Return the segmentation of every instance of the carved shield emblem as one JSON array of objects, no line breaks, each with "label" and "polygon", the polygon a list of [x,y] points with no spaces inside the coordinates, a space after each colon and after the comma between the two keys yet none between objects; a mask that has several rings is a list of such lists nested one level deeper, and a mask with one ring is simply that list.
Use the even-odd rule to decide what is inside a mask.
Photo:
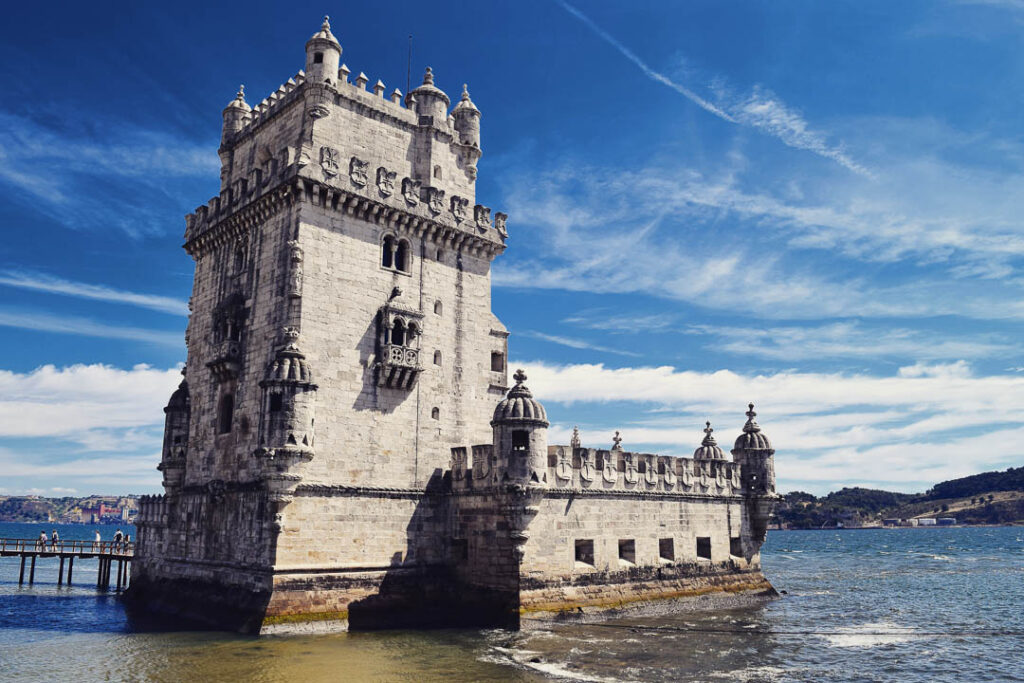
[{"label": "carved shield emblem", "polygon": [[445,191],[438,188],[432,187],[427,187],[428,199],[428,205],[431,212],[435,214],[438,214],[442,212],[444,208],[444,199]]},{"label": "carved shield emblem", "polygon": [[463,480],[465,473],[465,451],[460,448],[452,450],[452,459],[451,468],[454,479],[458,481]]},{"label": "carved shield emblem", "polygon": [[452,196],[450,202],[450,210],[452,214],[457,222],[465,219],[468,211],[468,200],[457,196]]},{"label": "carved shield emblem", "polygon": [[377,186],[380,193],[384,196],[390,196],[394,191],[397,172],[390,172],[384,167],[377,168]]},{"label": "carved shield emblem", "polygon": [[501,212],[496,212],[494,218],[494,227],[502,238],[507,238],[508,236],[506,225],[508,215]]},{"label": "carved shield emblem", "polygon": [[645,480],[648,485],[656,485],[657,481],[657,464],[655,456],[648,456],[645,474]]},{"label": "carved shield emblem", "polygon": [[732,470],[731,482],[734,489],[739,489],[741,485],[740,479],[739,466],[734,466]]},{"label": "carved shield emblem", "polygon": [[407,204],[414,206],[420,202],[421,181],[412,179],[407,177],[403,179],[402,188],[402,194]]},{"label": "carved shield emblem", "polygon": [[359,187],[364,187],[368,181],[368,162],[360,159],[356,157],[352,157],[350,163],[350,169],[349,174],[352,183]]},{"label": "carved shield emblem", "polygon": [[490,227],[491,223],[491,209],[481,205],[475,205],[474,210],[474,219],[479,230],[484,231]]},{"label": "carved shield emblem", "polygon": [[665,484],[667,488],[674,488],[677,478],[674,469],[675,465],[674,461],[670,460],[666,464],[666,469],[664,475]]},{"label": "carved shield emblem", "polygon": [[580,477],[583,482],[592,482],[595,475],[595,466],[588,456],[581,464]]},{"label": "carved shield emblem", "polygon": [[626,462],[624,477],[625,481],[630,484],[635,484],[639,479],[639,474],[636,462],[633,458],[629,458]]},{"label": "carved shield emblem", "polygon": [[559,459],[556,468],[556,477],[561,480],[570,480],[572,477],[572,467],[569,458],[563,449],[559,449]]},{"label": "carved shield emblem", "polygon": [[603,475],[605,482],[613,484],[617,481],[617,469],[615,463],[615,458],[610,454],[605,456],[604,460]]},{"label": "carved shield emblem", "polygon": [[320,164],[325,176],[330,177],[336,176],[339,172],[338,150],[328,147],[321,147],[320,154]]},{"label": "carved shield emblem", "polygon": [[693,478],[690,467],[685,461],[683,464],[681,479],[682,486],[689,488],[693,485]]}]

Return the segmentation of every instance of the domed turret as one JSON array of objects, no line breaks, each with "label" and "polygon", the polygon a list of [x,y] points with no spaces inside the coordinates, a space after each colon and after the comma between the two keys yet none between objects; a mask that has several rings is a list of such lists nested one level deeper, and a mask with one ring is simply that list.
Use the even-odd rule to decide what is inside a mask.
[{"label": "domed turret", "polygon": [[769,440],[766,435],[762,433],[759,426],[754,419],[757,414],[754,410],[754,404],[750,403],[746,415],[748,419],[743,428],[743,432],[736,440],[734,446],[734,450],[771,450],[772,448]]},{"label": "domed turret", "polygon": [[270,449],[289,449],[311,452],[314,446],[313,425],[313,410],[317,386],[313,381],[313,376],[305,357],[297,346],[298,332],[288,327],[284,333],[285,341],[266,368],[264,379],[259,383],[264,392],[264,430],[263,447]]},{"label": "domed turret", "polygon": [[342,53],[342,48],[330,29],[329,17],[325,16],[320,30],[309,39],[306,44],[306,64],[305,71],[307,80],[314,82],[336,83],[338,77],[340,57]]},{"label": "domed turret", "polygon": [[693,455],[693,459],[706,460],[724,460],[725,457],[723,452],[712,435],[713,430],[709,421],[707,421],[704,431],[705,435],[700,447],[696,449]]},{"label": "domed turret", "polygon": [[415,99],[416,113],[420,116],[432,116],[435,125],[443,125],[447,119],[447,110],[450,103],[449,97],[441,90],[434,85],[434,78],[431,67],[427,67],[424,76],[423,83],[409,93],[409,97]]},{"label": "domed turret", "polygon": [[481,114],[470,98],[466,84],[464,84],[461,100],[457,103],[452,113],[454,117],[456,130],[459,134],[459,143],[480,149],[480,122]]},{"label": "domed turret", "polygon": [[496,407],[491,423],[493,430],[493,446],[497,455],[497,463],[493,475],[495,484],[513,484],[543,486],[547,484],[547,445],[546,430],[549,425],[543,405],[535,399],[524,383],[527,377],[521,368],[514,375],[516,384]]},{"label": "domed turret", "polygon": [[180,487],[183,480],[186,463],[191,406],[189,388],[187,382],[184,378],[172,394],[165,409],[165,426],[161,462],[157,469],[163,473],[163,484],[167,493],[173,495]]},{"label": "domed turret", "polygon": [[251,107],[246,103],[244,93],[244,85],[240,85],[238,92],[235,97],[226,107],[223,111],[222,143],[230,137],[240,131],[244,125],[245,119],[250,115]]}]

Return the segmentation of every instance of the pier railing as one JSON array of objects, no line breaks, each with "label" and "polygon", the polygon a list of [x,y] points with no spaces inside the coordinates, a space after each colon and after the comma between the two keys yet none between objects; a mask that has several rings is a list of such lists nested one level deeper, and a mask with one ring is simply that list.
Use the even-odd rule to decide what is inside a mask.
[{"label": "pier railing", "polygon": [[20,557],[19,586],[25,581],[26,559],[30,562],[28,580],[30,585],[34,583],[35,571],[37,558],[59,558],[58,575],[58,586],[65,582],[65,562],[67,561],[66,585],[71,585],[75,558],[86,559],[94,558],[98,559],[97,580],[97,588],[109,589],[113,564],[117,562],[115,587],[119,591],[127,587],[130,567],[134,556],[135,546],[133,542],[118,541],[59,540],[55,542],[49,539],[22,539],[0,538],[0,556],[9,557],[13,556]]}]

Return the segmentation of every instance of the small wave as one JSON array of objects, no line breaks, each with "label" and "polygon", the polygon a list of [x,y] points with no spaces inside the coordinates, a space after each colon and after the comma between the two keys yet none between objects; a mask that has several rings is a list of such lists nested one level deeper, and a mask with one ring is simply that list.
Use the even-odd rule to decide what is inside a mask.
[{"label": "small wave", "polygon": [[585,681],[599,683],[620,683],[620,679],[602,677],[577,671],[564,664],[542,661],[536,652],[525,650],[515,650],[496,646],[492,646],[492,650],[503,656],[493,656],[483,655],[478,660],[490,663],[506,664],[512,664],[537,671],[556,678],[566,680]]},{"label": "small wave", "polygon": [[914,629],[886,622],[873,622],[850,627],[837,628],[835,633],[821,635],[832,647],[853,647],[866,648],[907,642],[919,637],[915,633]]}]

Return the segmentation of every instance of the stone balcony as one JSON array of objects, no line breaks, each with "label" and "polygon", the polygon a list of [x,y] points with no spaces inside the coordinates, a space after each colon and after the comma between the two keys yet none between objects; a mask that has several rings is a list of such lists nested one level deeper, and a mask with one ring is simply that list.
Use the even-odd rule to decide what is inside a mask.
[{"label": "stone balcony", "polygon": [[381,348],[381,352],[377,364],[377,384],[384,387],[407,390],[414,386],[419,374],[423,369],[420,363],[419,349],[395,344],[383,344]]}]

